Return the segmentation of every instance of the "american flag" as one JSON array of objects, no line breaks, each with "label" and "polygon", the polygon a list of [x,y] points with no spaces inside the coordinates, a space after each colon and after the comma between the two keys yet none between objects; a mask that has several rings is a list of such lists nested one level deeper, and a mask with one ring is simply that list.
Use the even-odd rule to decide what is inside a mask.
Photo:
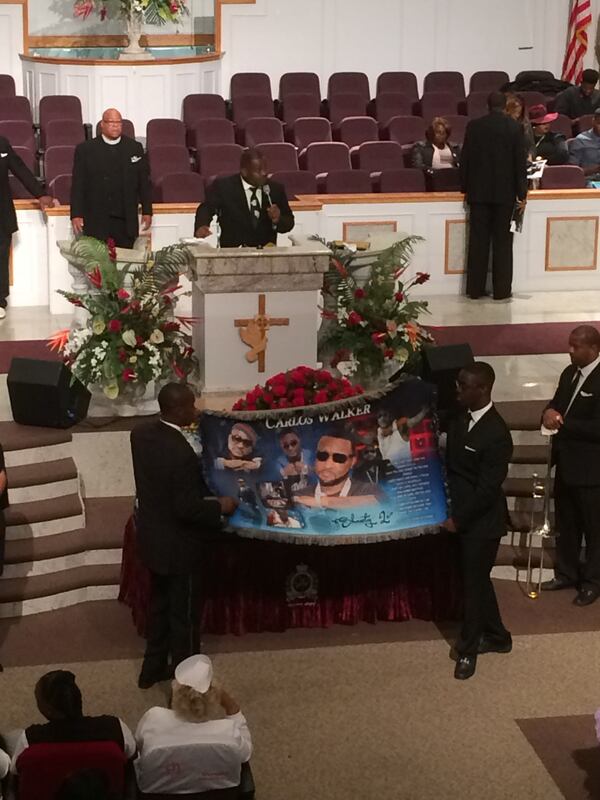
[{"label": "american flag", "polygon": [[588,40],[587,29],[591,22],[591,0],[572,0],[569,18],[568,37],[568,43],[562,70],[562,80],[577,84],[581,82],[583,67],[583,60],[588,47]]}]

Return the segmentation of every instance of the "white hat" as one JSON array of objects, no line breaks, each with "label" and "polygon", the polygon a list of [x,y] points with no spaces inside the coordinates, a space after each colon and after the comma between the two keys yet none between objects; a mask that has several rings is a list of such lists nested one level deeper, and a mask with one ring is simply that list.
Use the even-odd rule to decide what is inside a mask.
[{"label": "white hat", "polygon": [[206,693],[210,687],[212,681],[213,671],[211,660],[205,655],[194,655],[184,660],[176,667],[174,675],[175,679],[180,685],[188,686],[200,693]]}]

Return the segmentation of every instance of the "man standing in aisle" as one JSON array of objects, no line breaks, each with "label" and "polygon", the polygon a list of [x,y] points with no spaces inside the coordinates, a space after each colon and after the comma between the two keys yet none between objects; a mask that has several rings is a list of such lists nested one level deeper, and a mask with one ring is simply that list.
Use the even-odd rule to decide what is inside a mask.
[{"label": "man standing in aisle", "polygon": [[22,160],[15,152],[6,138],[0,136],[0,319],[4,319],[6,315],[7,299],[9,295],[9,259],[12,234],[18,230],[16,214],[9,183],[9,173],[13,174],[30,194],[37,198],[43,212],[53,204],[53,198],[43,193],[37,180]]},{"label": "man standing in aisle", "polygon": [[152,220],[152,196],[147,159],[140,143],[122,134],[122,116],[116,109],[109,109],[104,112],[100,126],[101,134],[93,139],[80,143],[75,150],[70,203],[72,226],[76,235],[83,234],[105,241],[111,237],[117,246],[131,248],[139,233],[138,216],[138,205],[142,206],[142,230],[149,230]]},{"label": "man standing in aisle", "polygon": [[[569,338],[570,365],[562,372],[555,394],[544,412],[542,422],[547,429],[558,432],[553,437],[553,459],[556,465],[554,490],[557,533],[555,575],[553,579],[542,584],[542,590],[556,590],[576,586],[579,591],[574,600],[574,605],[583,606],[591,604],[600,596],[600,332],[593,326],[583,325],[574,329]],[[580,562],[582,541],[585,536],[585,563]]]},{"label": "man standing in aisle", "polygon": [[451,516],[442,527],[459,534],[461,567],[464,596],[464,618],[459,638],[455,646],[457,657],[454,677],[461,680],[469,679],[475,672],[478,654],[490,652],[508,653],[512,648],[511,635],[503,624],[490,574],[495,562],[500,540],[507,530],[507,506],[502,487],[512,453],[512,439],[506,424],[492,403],[491,392],[495,378],[493,368],[485,362],[475,362],[461,369],[457,382],[457,398],[464,411],[450,421],[447,437],[446,464],[450,497]]},{"label": "man standing in aisle", "polygon": [[496,301],[511,298],[513,263],[511,221],[515,206],[525,207],[527,191],[526,150],[521,125],[504,113],[506,102],[505,94],[493,91],[488,98],[489,115],[469,121],[466,130],[460,164],[461,187],[469,207],[469,235],[467,265],[467,295],[474,300],[485,295],[490,248],[492,252],[493,297]]},{"label": "man standing in aisle", "polygon": [[138,681],[139,688],[148,688],[158,681],[170,679],[177,664],[199,651],[197,570],[203,538],[221,529],[222,516],[232,514],[238,503],[231,497],[211,497],[201,475],[198,459],[181,430],[196,420],[195,398],[191,389],[184,384],[168,383],[159,393],[160,420],[137,426],[131,433],[131,444],[138,510],[137,519],[137,546],[141,561],[150,570],[152,583],[145,656]]}]

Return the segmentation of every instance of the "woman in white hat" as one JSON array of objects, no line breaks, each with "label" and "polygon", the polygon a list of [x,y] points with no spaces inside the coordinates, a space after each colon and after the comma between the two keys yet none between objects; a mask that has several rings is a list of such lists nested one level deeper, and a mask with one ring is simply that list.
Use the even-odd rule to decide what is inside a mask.
[{"label": "woman in white hat", "polygon": [[177,666],[172,687],[171,708],[153,707],[146,712],[140,721],[135,734],[139,755],[135,762],[138,786],[141,792],[183,794],[239,786],[242,764],[249,760],[252,750],[251,736],[244,716],[238,704],[228,693],[213,682],[213,672],[211,660],[206,655],[194,655],[184,660]]}]

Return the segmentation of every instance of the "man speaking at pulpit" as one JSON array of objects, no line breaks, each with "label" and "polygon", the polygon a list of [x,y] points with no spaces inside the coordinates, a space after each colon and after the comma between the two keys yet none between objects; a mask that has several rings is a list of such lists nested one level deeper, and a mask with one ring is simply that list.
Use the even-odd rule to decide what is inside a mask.
[{"label": "man speaking at pulpit", "polygon": [[217,216],[220,228],[220,238],[219,243],[221,247],[263,247],[277,242],[277,234],[290,232],[294,226],[294,219],[283,185],[269,180],[266,161],[260,150],[251,148],[242,153],[239,174],[215,178],[207,190],[205,200],[197,209],[194,229],[196,238],[205,238],[211,235],[210,224],[214,216]]}]

